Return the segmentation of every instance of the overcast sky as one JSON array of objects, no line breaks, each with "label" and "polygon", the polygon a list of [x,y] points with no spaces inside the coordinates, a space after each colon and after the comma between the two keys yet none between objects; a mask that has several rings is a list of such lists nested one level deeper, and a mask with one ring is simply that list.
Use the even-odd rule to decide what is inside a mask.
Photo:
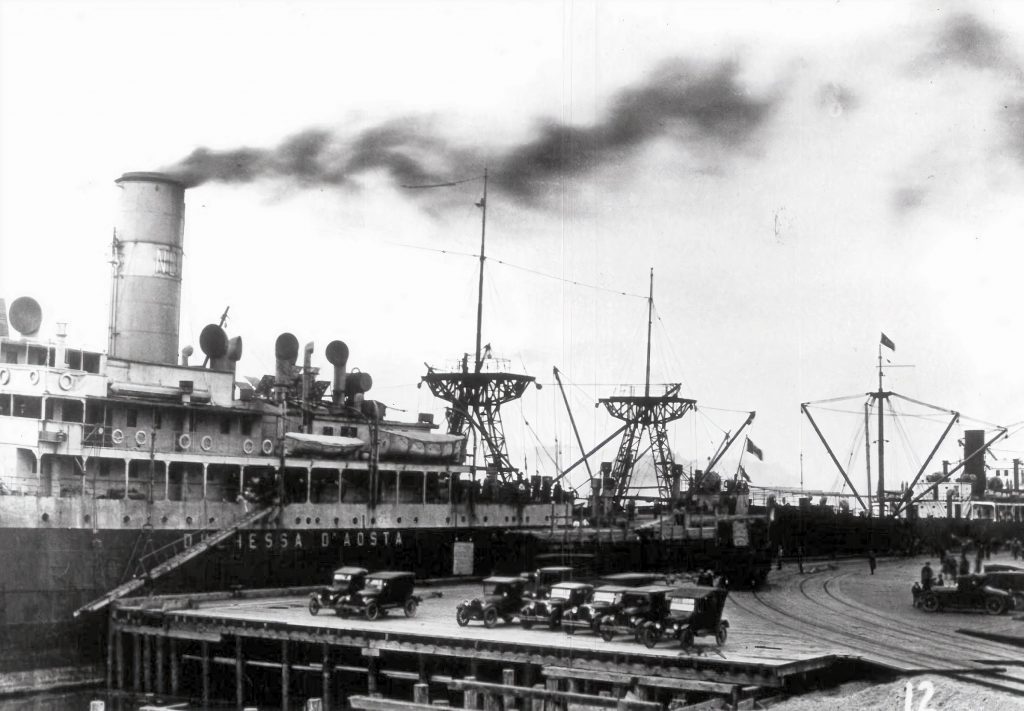
[{"label": "overcast sky", "polygon": [[[798,409],[801,402],[866,392],[876,387],[879,333],[885,331],[897,347],[886,388],[1004,426],[1024,420],[1019,245],[1024,219],[1024,10],[1018,3],[766,2],[0,2],[0,297],[33,296],[43,304],[46,326],[69,321],[70,341],[105,348],[110,244],[119,174],[137,170],[172,170],[188,181],[181,345],[230,306],[229,334],[245,338],[244,374],[272,372],[272,343],[285,329],[322,349],[334,337],[349,343],[352,364],[374,375],[376,397],[397,409],[443,411],[417,383],[426,362],[440,366],[473,349],[477,263],[481,181],[435,190],[407,190],[402,184],[460,180],[491,172],[487,235],[488,263],[483,340],[516,367],[550,384],[552,365],[562,370],[588,448],[616,427],[593,403],[620,384],[643,382],[648,270],[655,268],[654,383],[680,382],[703,411],[673,429],[673,447],[681,459],[706,461],[724,434],[758,411],[749,435],[765,453],[764,464],[744,459],[756,483],[799,484],[802,453],[805,486],[829,489],[842,483]],[[550,474],[556,436],[566,462],[579,456],[556,388],[547,384],[504,413],[514,461]],[[912,477],[946,422],[940,417],[887,429],[889,482]],[[854,400],[818,418],[863,491],[862,402]],[[1007,457],[1024,450],[1019,435],[996,448]],[[939,457],[957,459],[955,441]]]}]

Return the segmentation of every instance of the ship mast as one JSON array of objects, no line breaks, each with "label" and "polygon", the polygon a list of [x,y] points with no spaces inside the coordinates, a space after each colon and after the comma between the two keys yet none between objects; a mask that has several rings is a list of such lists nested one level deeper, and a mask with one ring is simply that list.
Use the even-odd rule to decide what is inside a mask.
[{"label": "ship mast", "polygon": [[651,352],[652,319],[653,309],[653,266],[650,270],[650,281],[648,303],[648,325],[647,336],[646,359],[645,386],[644,397],[650,397],[650,374]]},{"label": "ship mast", "polygon": [[[469,369],[468,354],[464,355],[460,368],[449,372],[436,370],[428,365],[428,372],[423,378],[433,395],[451,404],[447,411],[448,432],[468,437],[471,432],[483,443],[487,471],[506,481],[520,474],[509,458],[500,411],[502,405],[520,398],[535,377],[507,372],[484,371],[485,354],[482,345],[482,316],[485,263],[488,172],[485,168],[483,175],[483,195],[475,205],[481,208],[481,236],[479,260],[478,297],[473,369]],[[468,181],[463,180],[435,185],[409,187],[449,187]]]},{"label": "ship mast", "polygon": [[481,234],[481,243],[479,259],[479,279],[475,347],[475,372],[479,373],[482,368],[481,340],[482,332],[482,314],[484,279],[486,231],[487,198],[488,172],[486,167],[483,176],[483,196],[477,204],[482,209]]}]

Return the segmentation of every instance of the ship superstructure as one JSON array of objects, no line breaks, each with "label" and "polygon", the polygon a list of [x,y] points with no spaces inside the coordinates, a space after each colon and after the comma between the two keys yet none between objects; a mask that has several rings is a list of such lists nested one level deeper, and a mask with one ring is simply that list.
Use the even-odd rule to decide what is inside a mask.
[{"label": "ship superstructure", "polygon": [[48,341],[37,336],[42,317],[38,304],[24,297],[11,303],[11,332],[0,331],[0,560],[7,574],[0,590],[0,669],[62,663],[60,650],[98,644],[88,626],[70,627],[73,613],[97,610],[119,595],[150,583],[157,589],[190,591],[235,586],[267,587],[311,584],[342,562],[409,568],[424,576],[489,572],[496,558],[518,566],[515,530],[565,525],[572,505],[542,496],[484,497],[466,462],[466,436],[440,432],[427,412],[411,423],[389,419],[385,405],[370,398],[372,376],[349,365],[349,346],[334,340],[324,349],[331,380],[318,380],[314,344],[301,348],[294,334],[280,334],[275,345],[276,373],[246,379],[235,373],[243,345],[216,323],[204,328],[199,342],[202,358],[178,343],[185,187],[171,176],[154,173],[127,173],[119,179],[120,215],[112,247],[113,272],[108,353],[73,348],[62,336]]}]

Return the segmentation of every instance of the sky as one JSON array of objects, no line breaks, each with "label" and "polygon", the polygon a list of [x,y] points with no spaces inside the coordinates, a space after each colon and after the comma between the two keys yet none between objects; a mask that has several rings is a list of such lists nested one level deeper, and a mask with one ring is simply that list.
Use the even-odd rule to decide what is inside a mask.
[{"label": "sky", "polygon": [[[703,463],[752,410],[758,413],[747,434],[765,454],[742,461],[755,483],[837,489],[844,484],[801,412],[799,403],[849,395],[861,398],[811,410],[859,489],[864,490],[863,393],[876,388],[880,332],[891,338],[884,388],[965,415],[936,459],[958,460],[956,438],[965,429],[1007,425],[1012,436],[1024,419],[1019,287],[1024,175],[1024,9],[1016,2],[343,2],[0,2],[0,297],[34,296],[44,308],[43,336],[65,321],[71,342],[105,348],[109,289],[109,243],[116,216],[116,178],[126,171],[164,170],[187,182],[181,343],[197,345],[199,331],[230,306],[227,332],[244,337],[241,374],[272,373],[274,338],[285,330],[316,344],[319,366],[326,343],[340,337],[351,349],[350,365],[373,374],[375,395],[399,418],[444,408],[416,385],[427,364],[443,367],[474,347],[483,170],[488,170],[487,257],[482,338],[499,358],[543,384],[503,412],[513,462],[547,474],[580,456],[551,369],[558,366],[586,449],[617,427],[595,401],[643,388],[649,273],[655,270],[651,382],[680,384],[699,410],[671,428],[673,450],[682,461]],[[911,424],[887,426],[889,483],[912,479],[949,417],[899,401]],[[993,452],[1008,459],[1024,453],[1020,434],[998,442]],[[423,190],[402,186],[458,182],[455,186]],[[722,467],[735,470],[738,448]]]}]

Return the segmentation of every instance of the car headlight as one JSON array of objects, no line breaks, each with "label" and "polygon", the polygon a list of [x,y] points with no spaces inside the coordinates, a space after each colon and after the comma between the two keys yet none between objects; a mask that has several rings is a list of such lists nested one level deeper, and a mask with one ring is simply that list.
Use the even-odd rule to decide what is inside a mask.
[{"label": "car headlight", "polygon": [[570,611],[574,615],[578,613],[578,607],[572,607]]}]

